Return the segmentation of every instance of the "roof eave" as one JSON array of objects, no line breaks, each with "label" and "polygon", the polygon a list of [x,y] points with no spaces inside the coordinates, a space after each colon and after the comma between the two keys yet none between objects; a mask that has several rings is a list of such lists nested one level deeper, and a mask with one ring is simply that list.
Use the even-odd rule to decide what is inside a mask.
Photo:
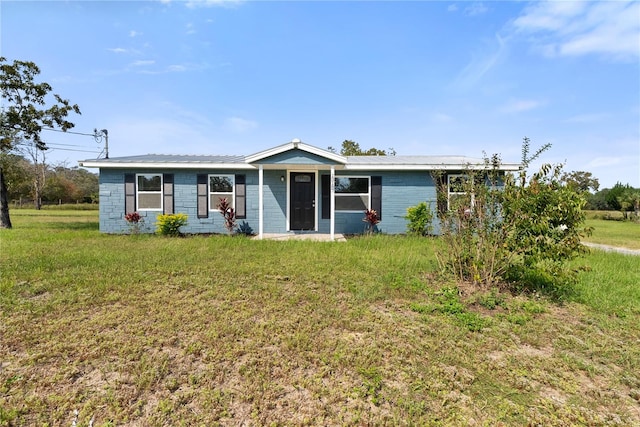
[{"label": "roof eave", "polygon": [[235,169],[250,170],[256,167],[245,163],[226,163],[204,162],[122,162],[100,161],[90,161],[86,160],[79,162],[79,166],[87,168],[114,169],[134,168],[161,169]]},{"label": "roof eave", "polygon": [[[408,171],[421,170],[427,171],[432,170],[451,170],[460,171],[468,169],[473,170],[489,170],[493,167],[482,164],[475,165],[471,164],[363,164],[346,164],[344,168],[346,170],[376,170],[383,171],[404,170]],[[502,164],[496,170],[508,172],[521,170],[521,165],[517,164]]]}]

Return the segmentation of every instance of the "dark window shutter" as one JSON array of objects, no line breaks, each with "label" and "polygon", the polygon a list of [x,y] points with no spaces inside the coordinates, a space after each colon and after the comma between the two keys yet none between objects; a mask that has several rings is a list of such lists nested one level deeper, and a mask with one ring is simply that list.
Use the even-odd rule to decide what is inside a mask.
[{"label": "dark window shutter", "polygon": [[235,212],[236,218],[241,219],[246,219],[246,175],[235,175]]},{"label": "dark window shutter", "polygon": [[133,213],[136,209],[136,189],[135,174],[124,174],[125,192],[125,214]]},{"label": "dark window shutter", "polygon": [[433,177],[436,187],[436,199],[437,209],[439,214],[443,214],[447,212],[448,208],[448,177],[446,173],[442,173],[437,175]]},{"label": "dark window shutter", "polygon": [[382,219],[382,176],[371,176],[371,209],[375,210],[379,219]]},{"label": "dark window shutter", "polygon": [[208,175],[204,174],[197,174],[197,218],[208,218]]},{"label": "dark window shutter", "polygon": [[331,207],[330,203],[331,191],[330,187],[331,183],[330,181],[331,177],[330,175],[321,175],[321,203],[322,201],[321,210],[322,210],[321,215],[322,219],[331,219]]},{"label": "dark window shutter", "polygon": [[163,205],[165,214],[174,214],[174,174],[163,174]]}]

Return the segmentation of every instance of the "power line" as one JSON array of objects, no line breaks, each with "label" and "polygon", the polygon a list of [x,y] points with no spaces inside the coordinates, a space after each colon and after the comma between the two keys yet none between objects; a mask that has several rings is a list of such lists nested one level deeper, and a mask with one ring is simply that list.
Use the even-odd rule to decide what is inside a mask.
[{"label": "power line", "polygon": [[[62,132],[77,135],[88,136],[92,136],[97,143],[102,142],[103,138],[105,143],[104,148],[98,155],[98,157],[104,153],[105,158],[109,159],[108,142],[108,133],[106,129],[102,129],[99,133],[95,128],[93,134],[84,133],[80,132],[66,131],[53,128],[48,128],[44,127],[43,130],[47,130],[57,132]],[[90,152],[93,153],[93,151],[89,151],[77,150],[66,149],[66,151]],[[64,144],[57,144],[62,146],[66,144]],[[59,148],[59,150],[65,150],[65,149]],[[55,145],[54,143],[49,145]],[[75,146],[73,145],[67,145],[70,146]]]},{"label": "power line", "polygon": [[97,151],[79,150],[74,149],[58,148],[53,148],[48,151],[66,151],[79,152],[94,153],[98,153]]},{"label": "power line", "polygon": [[77,132],[69,131],[65,131],[53,128],[48,128],[44,127],[41,129],[51,131],[77,135],[90,136],[94,137],[96,135],[94,134],[90,134]]},{"label": "power line", "polygon": [[51,143],[47,142],[47,146],[57,146],[72,147],[87,148],[86,146],[80,145],[69,144],[55,143]]}]

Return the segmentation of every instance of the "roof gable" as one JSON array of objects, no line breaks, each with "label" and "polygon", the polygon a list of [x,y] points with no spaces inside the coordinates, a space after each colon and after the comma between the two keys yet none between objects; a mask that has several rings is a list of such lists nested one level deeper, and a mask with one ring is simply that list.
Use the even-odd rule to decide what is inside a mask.
[{"label": "roof gable", "polygon": [[269,164],[278,163],[282,163],[286,160],[295,160],[303,164],[336,164],[334,163],[344,164],[347,162],[347,158],[338,154],[309,145],[304,143],[297,138],[288,143],[247,156],[246,159],[247,163],[265,163]]}]

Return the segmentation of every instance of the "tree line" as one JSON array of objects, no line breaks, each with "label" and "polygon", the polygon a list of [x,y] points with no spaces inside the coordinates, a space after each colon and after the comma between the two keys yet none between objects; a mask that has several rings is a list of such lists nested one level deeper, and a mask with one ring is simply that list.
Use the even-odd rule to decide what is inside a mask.
[{"label": "tree line", "polygon": [[621,211],[625,219],[632,213],[636,216],[640,216],[640,188],[635,188],[627,184],[624,185],[618,181],[612,188],[605,188],[592,194],[588,194],[586,209],[593,210],[610,210]]},{"label": "tree line", "polygon": [[568,173],[564,173],[562,177],[562,182],[567,186],[580,193],[586,198],[585,210],[595,210],[618,211],[622,212],[624,219],[629,218],[633,214],[636,218],[640,216],[640,188],[635,188],[628,184],[623,184],[619,181],[611,188],[599,189],[599,181],[590,172],[580,171],[575,171]]},{"label": "tree line", "polygon": [[42,204],[77,203],[98,203],[99,183],[98,175],[78,167],[69,167],[64,164],[49,165],[42,161],[32,162],[26,157],[19,153],[0,153],[0,167],[3,171],[6,184],[8,201],[14,206],[33,204],[36,208],[40,208]]}]

